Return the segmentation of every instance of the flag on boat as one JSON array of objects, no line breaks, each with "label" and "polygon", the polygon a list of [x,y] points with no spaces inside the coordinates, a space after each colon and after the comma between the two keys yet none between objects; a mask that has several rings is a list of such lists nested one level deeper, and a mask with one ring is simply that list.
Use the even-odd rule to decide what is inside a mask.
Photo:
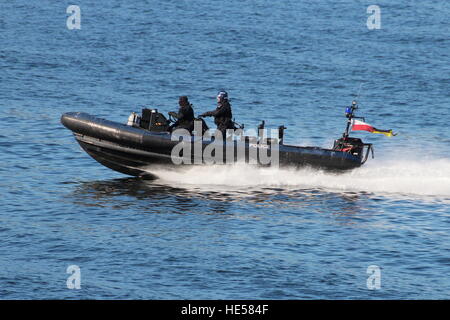
[{"label": "flag on boat", "polygon": [[379,130],[375,128],[372,132],[373,133],[378,133],[383,134],[389,137],[395,136],[398,134],[393,133],[392,129],[388,130]]},{"label": "flag on boat", "polygon": [[395,136],[397,134],[394,134],[392,130],[381,130],[376,128],[369,124],[359,120],[353,119],[352,118],[351,129],[353,131],[367,131],[373,133],[378,133],[383,134],[389,137]]},{"label": "flag on boat", "polygon": [[369,124],[366,123],[362,121],[354,119],[352,119],[351,128],[352,131],[364,131],[373,132],[375,128]]}]

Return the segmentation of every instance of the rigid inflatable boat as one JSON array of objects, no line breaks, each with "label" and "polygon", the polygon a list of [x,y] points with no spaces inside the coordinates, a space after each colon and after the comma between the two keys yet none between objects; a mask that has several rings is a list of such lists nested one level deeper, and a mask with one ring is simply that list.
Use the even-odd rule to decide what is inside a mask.
[{"label": "rigid inflatable boat", "polygon": [[[161,166],[177,166],[223,164],[230,164],[241,162],[265,166],[296,167],[303,167],[308,166],[321,169],[337,171],[353,169],[358,167],[365,163],[371,149],[373,157],[372,145],[364,143],[358,138],[353,138],[348,136],[349,127],[351,118],[349,118],[346,131],[341,138],[335,140],[333,148],[328,149],[324,148],[288,145],[283,144],[284,126],[278,127],[278,136],[274,138],[266,138],[262,136],[247,136],[242,133],[231,138],[218,139],[214,137],[205,135],[206,125],[202,119],[198,119],[202,132],[196,132],[174,135],[170,128],[170,123],[174,121],[173,113],[166,117],[155,109],[144,108],[140,116],[133,112],[126,123],[120,123],[100,118],[86,113],[76,112],[64,113],[61,118],[62,124],[73,132],[76,140],[89,155],[104,166],[124,174],[135,176],[158,175],[157,168]],[[258,129],[264,128],[264,122]]]}]

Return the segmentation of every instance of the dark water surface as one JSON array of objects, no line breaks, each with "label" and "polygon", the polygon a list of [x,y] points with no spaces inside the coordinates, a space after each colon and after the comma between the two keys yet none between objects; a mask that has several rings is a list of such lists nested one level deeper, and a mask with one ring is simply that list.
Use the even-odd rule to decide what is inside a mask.
[{"label": "dark water surface", "polygon": [[[366,25],[368,1],[203,1],[141,1],[133,3],[114,1],[1,1],[0,15],[0,299],[86,298],[91,299],[373,299],[450,299],[450,130],[449,3],[445,1],[380,1],[382,23],[380,30],[368,30]],[[264,118],[269,127],[287,126],[285,143],[329,147],[345,128],[344,106],[350,103],[362,83],[359,112],[378,128],[392,128],[400,134],[393,138],[365,133],[356,134],[375,145],[375,158],[362,168],[340,175],[310,170],[260,170],[242,167],[193,168],[187,172],[158,171],[159,180],[150,181],[128,178],[101,166],[80,150],[71,133],[58,122],[62,112],[82,111],[125,122],[130,112],[145,106],[156,107],[165,112],[176,109],[179,94],[189,95],[197,114],[214,108],[216,91],[223,88],[229,90],[236,119],[252,129]],[[73,3],[81,7],[81,30],[68,30],[66,8]],[[66,285],[68,265],[81,267],[81,290],[69,290]],[[369,290],[366,285],[368,265],[381,267],[381,290]]]}]

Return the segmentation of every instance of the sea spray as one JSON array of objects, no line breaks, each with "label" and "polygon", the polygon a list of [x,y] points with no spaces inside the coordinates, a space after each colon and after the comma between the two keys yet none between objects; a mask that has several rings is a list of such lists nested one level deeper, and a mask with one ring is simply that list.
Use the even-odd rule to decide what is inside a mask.
[{"label": "sea spray", "polygon": [[236,187],[292,187],[309,189],[314,188],[343,192],[347,191],[358,192],[387,193],[396,193],[450,197],[450,159],[438,159],[436,160],[395,160],[372,162],[360,168],[345,172],[337,173],[309,168],[266,168],[244,164],[209,166],[198,166],[186,167],[178,169],[158,168],[157,171],[150,169],[150,172],[157,173],[160,183],[183,185],[210,186],[214,185],[224,190]]}]

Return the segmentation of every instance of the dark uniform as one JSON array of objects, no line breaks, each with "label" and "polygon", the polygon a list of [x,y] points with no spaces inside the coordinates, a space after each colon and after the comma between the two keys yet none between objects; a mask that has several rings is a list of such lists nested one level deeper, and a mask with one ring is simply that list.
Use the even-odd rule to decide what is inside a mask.
[{"label": "dark uniform", "polygon": [[171,130],[182,128],[187,130],[190,132],[192,132],[194,128],[194,112],[192,106],[189,102],[187,97],[182,95],[179,99],[179,109],[175,116],[177,117],[177,119],[175,123],[171,125]]},{"label": "dark uniform", "polygon": [[231,106],[228,99],[220,99],[215,110],[213,111],[206,112],[201,115],[203,117],[213,116],[215,124],[217,125],[217,129],[222,132],[223,137],[225,138],[227,128],[228,129],[235,129],[234,124],[232,120],[232,113]]}]

